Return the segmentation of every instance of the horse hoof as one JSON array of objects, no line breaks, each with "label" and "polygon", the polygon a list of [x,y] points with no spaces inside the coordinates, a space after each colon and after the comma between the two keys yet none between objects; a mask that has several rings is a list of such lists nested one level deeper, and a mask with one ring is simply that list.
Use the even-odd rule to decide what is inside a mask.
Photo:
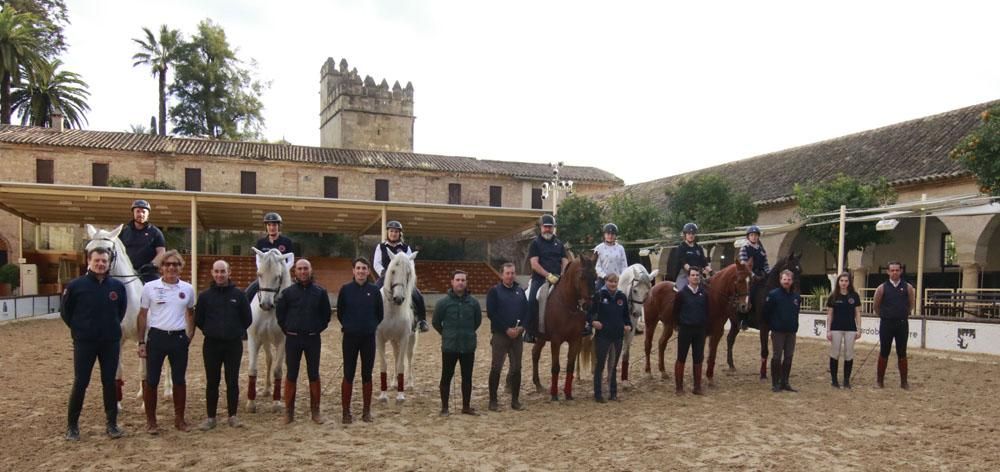
[{"label": "horse hoof", "polygon": [[284,405],[279,401],[275,401],[272,405],[272,409],[271,407],[272,412],[277,413],[284,411]]},{"label": "horse hoof", "polygon": [[621,387],[624,389],[631,389],[632,387],[632,386],[631,382],[627,381],[622,381],[621,383]]},{"label": "horse hoof", "polygon": [[566,394],[565,399],[567,402],[572,401],[574,401],[574,397],[571,395],[567,395]]},{"label": "horse hoof", "polygon": [[256,403],[252,401],[249,401],[247,405],[247,410],[251,413],[256,413]]},{"label": "horse hoof", "polygon": [[540,385],[541,384],[536,384],[535,387],[535,392],[538,393],[543,393],[547,390]]},{"label": "horse hoof", "polygon": [[388,402],[388,397],[383,391],[383,393],[379,395],[378,399],[379,403],[383,404],[387,404]]},{"label": "horse hoof", "polygon": [[405,396],[404,396],[401,394],[397,396],[396,400],[396,404],[398,405],[402,405],[406,401]]},{"label": "horse hoof", "polygon": [[661,380],[669,380],[669,377],[667,373],[665,372],[661,372]]},{"label": "horse hoof", "polygon": [[550,399],[550,402],[558,402],[559,400],[559,399],[558,395],[552,395]]}]

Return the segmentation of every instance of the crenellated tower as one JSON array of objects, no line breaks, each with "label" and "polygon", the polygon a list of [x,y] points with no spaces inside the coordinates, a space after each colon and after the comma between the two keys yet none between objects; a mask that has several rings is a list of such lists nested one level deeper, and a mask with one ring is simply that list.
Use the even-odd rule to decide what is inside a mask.
[{"label": "crenellated tower", "polygon": [[404,89],[397,80],[391,89],[384,78],[378,85],[371,76],[365,76],[363,80],[355,68],[349,70],[347,59],[342,59],[338,64],[329,57],[321,68],[320,114],[321,147],[413,152],[413,86],[409,81]]}]

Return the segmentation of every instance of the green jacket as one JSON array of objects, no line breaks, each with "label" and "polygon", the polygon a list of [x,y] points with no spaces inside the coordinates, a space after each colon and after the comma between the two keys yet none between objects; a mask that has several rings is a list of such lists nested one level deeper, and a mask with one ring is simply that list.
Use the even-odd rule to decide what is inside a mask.
[{"label": "green jacket", "polygon": [[480,327],[482,320],[481,308],[479,302],[472,296],[467,293],[459,298],[453,291],[449,289],[447,296],[436,303],[432,324],[442,337],[442,352],[457,353],[469,353],[475,351],[477,339],[476,331]]}]

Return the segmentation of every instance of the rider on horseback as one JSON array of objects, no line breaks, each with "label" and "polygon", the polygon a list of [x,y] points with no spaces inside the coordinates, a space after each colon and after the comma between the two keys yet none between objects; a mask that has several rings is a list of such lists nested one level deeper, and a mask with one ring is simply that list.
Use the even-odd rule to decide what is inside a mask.
[{"label": "rider on horseback", "polygon": [[[752,267],[750,267],[754,277],[754,281],[750,295],[751,304],[756,300],[760,290],[763,290],[763,285],[756,282],[766,278],[770,269],[765,248],[760,241],[761,231],[757,225],[752,225],[746,230],[747,243],[741,247],[739,255],[739,262],[745,265],[752,262]],[[746,330],[750,311],[746,313],[741,313],[741,330]]]},{"label": "rider on horseback", "polygon": [[695,223],[691,222],[685,224],[682,230],[683,240],[673,251],[670,258],[673,267],[667,272],[677,274],[674,290],[679,291],[688,285],[688,272],[690,267],[701,267],[706,277],[711,274],[711,268],[705,250],[696,242],[698,227]]},{"label": "rider on horseback", "polygon": [[[412,250],[402,239],[403,227],[399,221],[394,220],[387,222],[386,229],[387,239],[376,246],[372,260],[372,268],[378,278],[376,285],[381,288],[383,284],[384,272],[390,261],[390,253],[412,255]],[[414,287],[412,298],[413,309],[419,332],[427,332],[429,328],[426,319],[426,309],[422,295],[418,289]]]},{"label": "rider on horseback", "polygon": [[[289,238],[281,234],[282,217],[277,212],[269,212],[264,215],[263,220],[267,234],[256,242],[254,247],[262,252],[267,252],[271,249],[277,249],[283,254],[287,254],[293,251],[293,243]],[[259,289],[258,281],[256,279],[246,288],[246,297],[248,302],[252,302]]]},{"label": "rider on horseback", "polygon": [[557,284],[562,273],[569,261],[563,243],[556,238],[554,233],[556,224],[556,219],[552,215],[546,214],[540,217],[540,233],[531,243],[528,255],[532,272],[528,295],[529,307],[528,318],[525,322],[525,342],[533,343],[539,331],[537,324],[539,307],[537,299],[538,290],[546,281],[553,286]]},{"label": "rider on horseback", "polygon": [[148,221],[151,210],[150,204],[145,200],[135,200],[132,204],[131,209],[133,217],[132,221],[124,225],[118,237],[126,247],[126,252],[133,265],[133,269],[142,281],[146,283],[159,278],[158,259],[166,250],[165,238],[161,230]]},{"label": "rider on horseback", "polygon": [[[603,228],[604,238],[604,242],[597,245],[593,250],[597,258],[595,269],[598,277],[596,285],[598,291],[605,285],[605,279],[611,274],[623,274],[627,267],[627,259],[624,247],[617,243],[617,237],[619,230],[618,226],[613,223],[607,223]],[[583,331],[583,336],[589,336],[591,333],[591,324],[589,319]]]}]

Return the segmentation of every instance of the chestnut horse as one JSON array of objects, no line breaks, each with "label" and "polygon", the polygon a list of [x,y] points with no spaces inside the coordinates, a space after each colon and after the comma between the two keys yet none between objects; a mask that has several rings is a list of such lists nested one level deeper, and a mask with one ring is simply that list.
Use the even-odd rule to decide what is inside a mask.
[{"label": "chestnut horse", "polygon": [[545,303],[544,320],[545,332],[536,337],[536,341],[532,349],[533,381],[537,391],[543,391],[539,376],[539,361],[542,349],[547,341],[551,343],[552,373],[550,391],[551,401],[558,401],[558,386],[560,367],[560,349],[563,342],[568,343],[568,351],[564,392],[566,400],[572,400],[572,385],[576,358],[580,351],[586,311],[592,302],[596,278],[595,264],[596,260],[593,256],[584,254],[567,265],[559,283],[550,290]]},{"label": "chestnut horse", "polygon": [[[784,270],[790,270],[794,275],[793,290],[799,290],[799,279],[801,272],[801,253],[797,254],[793,253],[778,260],[768,273],[767,278],[755,278],[751,286],[750,326],[759,329],[761,362],[760,367],[760,380],[767,380],[767,363],[769,356],[768,341],[769,327],[762,311],[767,294],[772,290],[780,286],[780,273]],[[733,312],[730,316],[730,331],[727,337],[727,359],[730,370],[735,370],[733,358],[733,348],[736,338],[739,333],[739,319],[737,313]]]},{"label": "chestnut horse", "polygon": [[[708,285],[709,309],[709,320],[707,328],[710,343],[706,374],[709,384],[713,384],[715,359],[726,321],[730,319],[731,315],[738,312],[746,312],[749,307],[749,293],[751,273],[747,267],[741,264],[732,264],[714,275]],[[663,323],[664,329],[658,344],[659,354],[659,368],[662,378],[668,378],[664,363],[664,354],[666,346],[677,324],[673,311],[673,305],[675,294],[672,282],[665,282],[654,286],[644,307],[646,325],[645,348],[646,359],[645,372],[650,373],[650,356],[655,329],[658,323]]]}]

